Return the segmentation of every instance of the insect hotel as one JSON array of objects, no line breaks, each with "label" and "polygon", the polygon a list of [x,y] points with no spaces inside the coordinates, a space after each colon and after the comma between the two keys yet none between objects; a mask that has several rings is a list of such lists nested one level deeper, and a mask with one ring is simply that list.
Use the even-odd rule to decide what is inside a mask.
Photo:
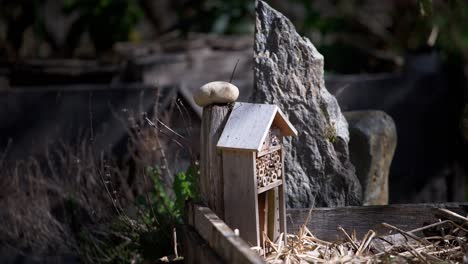
[{"label": "insect hotel", "polygon": [[280,234],[286,232],[285,203],[284,152],[283,137],[297,135],[297,132],[279,108],[275,105],[243,103],[235,103],[216,146],[222,152],[222,170],[224,181],[224,220],[231,228],[240,230],[240,236],[252,246],[260,246],[265,235],[274,242]]}]

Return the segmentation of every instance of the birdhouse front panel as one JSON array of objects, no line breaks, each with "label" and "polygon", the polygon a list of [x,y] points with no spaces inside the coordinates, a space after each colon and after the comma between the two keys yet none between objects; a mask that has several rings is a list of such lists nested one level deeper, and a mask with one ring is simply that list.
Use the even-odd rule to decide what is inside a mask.
[{"label": "birdhouse front panel", "polygon": [[297,135],[297,132],[276,105],[240,103],[236,103],[233,108],[216,147],[222,150],[224,186],[225,222],[233,228],[240,228],[240,236],[253,246],[260,246],[266,237],[273,241],[277,239],[281,233],[285,233],[286,229],[285,206],[284,192],[285,188],[284,173],[284,159],[283,136]]}]

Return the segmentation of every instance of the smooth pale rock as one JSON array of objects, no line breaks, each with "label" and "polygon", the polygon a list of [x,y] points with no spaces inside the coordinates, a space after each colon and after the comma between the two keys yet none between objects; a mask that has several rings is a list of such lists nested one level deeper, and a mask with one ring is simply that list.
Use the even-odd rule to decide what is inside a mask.
[{"label": "smooth pale rock", "polygon": [[235,102],[239,95],[239,89],[234,85],[228,82],[218,81],[214,81],[216,82],[211,82],[206,84],[201,87],[195,92],[193,97],[196,104],[202,107],[213,104],[219,104]]},{"label": "smooth pale rock", "polygon": [[256,28],[254,48],[254,77],[255,83],[253,101],[261,103],[270,103],[278,105],[286,114],[299,133],[298,137],[293,137],[285,139],[285,166],[287,181],[287,207],[299,207],[359,205],[361,201],[361,186],[349,158],[348,145],[349,138],[348,125],[335,98],[326,90],[324,83],[324,59],[309,40],[299,35],[290,21],[280,13],[269,6],[264,2],[259,0],[256,6]]},{"label": "smooth pale rock", "polygon": [[363,205],[384,205],[388,204],[389,198],[389,192],[388,188],[389,180],[389,171],[397,143],[397,133],[395,124],[393,120],[389,115],[382,111],[352,111],[344,113],[349,125],[350,139],[349,145],[351,160],[356,169],[356,173],[363,187]]}]

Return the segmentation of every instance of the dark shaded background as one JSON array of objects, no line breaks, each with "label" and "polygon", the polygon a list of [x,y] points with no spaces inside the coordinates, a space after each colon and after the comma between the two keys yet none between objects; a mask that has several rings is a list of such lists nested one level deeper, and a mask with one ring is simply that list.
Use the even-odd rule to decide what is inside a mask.
[{"label": "dark shaded background", "polygon": [[[398,131],[398,144],[390,174],[390,202],[427,202],[464,200],[463,190],[466,186],[468,109],[466,105],[467,87],[466,83],[468,54],[468,4],[464,1],[397,0],[393,1],[295,0],[287,1],[271,0],[270,4],[290,17],[300,32],[309,37],[325,57],[328,89],[336,95],[343,111],[373,109],[385,110],[395,120]],[[26,158],[35,147],[30,138],[41,137],[43,142],[53,141],[59,137],[73,138],[69,132],[43,132],[43,127],[53,127],[70,122],[68,129],[79,127],[85,132],[91,129],[88,119],[89,109],[85,102],[86,94],[78,96],[73,106],[51,92],[42,93],[43,88],[72,96],[70,86],[108,87],[111,98],[121,98],[118,87],[142,83],[149,84],[142,73],[152,67],[179,60],[181,54],[206,48],[216,51],[248,50],[254,27],[254,1],[240,0],[227,1],[215,0],[188,1],[184,0],[115,0],[65,0],[61,1],[39,0],[30,1],[2,0],[0,12],[0,83],[2,92],[1,133],[0,147],[5,150],[10,141],[15,151],[10,152],[10,159]],[[243,77],[242,71],[249,71],[247,62],[240,71],[239,81],[251,84],[250,76]],[[211,71],[210,64],[196,68],[201,72]],[[156,78],[149,85],[154,87],[165,82]],[[181,170],[187,163],[174,161],[174,166]],[[94,116],[94,122],[104,122],[108,117]],[[184,133],[183,124],[174,124],[180,133]],[[70,108],[47,108],[55,103]],[[188,88],[188,92],[200,84],[196,81]],[[190,96],[179,95],[190,105]],[[191,119],[198,118],[194,107]],[[118,145],[122,138],[117,138],[114,143],[104,143]],[[180,78],[191,73],[187,69]],[[103,102],[93,108],[102,108]],[[77,112],[82,117],[73,118]]]},{"label": "dark shaded background", "polygon": [[[238,61],[232,82],[240,89],[240,101],[248,101],[253,89],[253,60],[254,0],[0,0],[0,224],[0,263],[83,262],[107,262],[141,263],[172,254],[172,229],[181,218],[171,199],[179,189],[170,184],[196,175],[195,162],[199,147],[201,109],[192,102],[193,91],[205,83],[216,80],[229,80]],[[468,201],[468,137],[468,3],[463,0],[400,0],[386,1],[364,0],[270,0],[266,1],[290,18],[300,32],[311,40],[325,58],[326,86],[336,97],[343,111],[360,110],[384,110],[396,123],[398,142],[390,172],[390,203],[403,203]],[[139,214],[136,207],[148,201],[145,208],[159,215]],[[135,222],[148,229],[135,231]],[[154,127],[147,122],[146,117],[154,122]]]}]

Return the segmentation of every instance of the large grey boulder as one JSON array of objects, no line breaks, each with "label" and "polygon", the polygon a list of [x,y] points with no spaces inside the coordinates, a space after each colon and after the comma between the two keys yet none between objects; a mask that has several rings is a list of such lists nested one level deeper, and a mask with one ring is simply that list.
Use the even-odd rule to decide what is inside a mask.
[{"label": "large grey boulder", "polygon": [[395,124],[393,120],[389,115],[382,111],[374,111],[353,111],[344,113],[349,125],[350,139],[349,145],[351,160],[356,169],[356,173],[363,187],[363,201],[364,205],[383,205],[388,204],[389,196],[388,184],[390,167],[396,147],[397,141],[397,133]]},{"label": "large grey boulder", "polygon": [[301,207],[357,205],[361,203],[361,187],[349,158],[348,147],[349,136],[347,123],[336,100],[325,88],[323,74],[324,59],[309,40],[300,36],[287,18],[262,1],[257,1],[256,8],[256,28],[254,50],[254,74],[255,86],[253,96],[255,102],[276,104],[285,112],[289,119],[299,132],[298,136],[286,140],[285,144],[287,149],[285,157],[287,181],[287,206],[295,208]]}]

